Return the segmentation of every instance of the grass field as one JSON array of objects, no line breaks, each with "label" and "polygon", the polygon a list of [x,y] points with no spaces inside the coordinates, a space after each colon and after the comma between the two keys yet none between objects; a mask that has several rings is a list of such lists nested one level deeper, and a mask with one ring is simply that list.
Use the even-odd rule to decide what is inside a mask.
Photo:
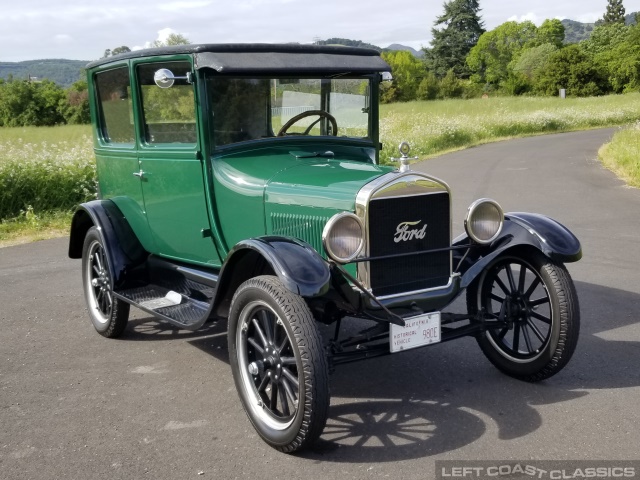
[{"label": "grass field", "polygon": [[[443,152],[497,140],[522,136],[621,125],[636,126],[615,136],[613,143],[601,152],[604,163],[634,186],[640,186],[640,174],[638,165],[640,138],[640,93],[623,95],[580,99],[538,98],[498,98],[401,103],[381,106],[380,137],[383,143],[382,160],[399,155],[396,149],[400,141],[410,141],[413,154],[426,159]],[[95,197],[95,173],[90,126],[64,126],[62,127],[0,128],[0,246],[28,239],[58,236],[67,232],[71,213],[76,204]]]},{"label": "grass field", "polygon": [[632,186],[640,188],[640,121],[629,128],[615,134],[611,142],[605,145],[600,149],[599,154],[604,166],[610,169],[627,183]]},{"label": "grass field", "polygon": [[407,141],[413,146],[413,154],[425,158],[450,150],[463,148],[491,141],[529,135],[631,124],[640,119],[640,93],[633,94],[571,99],[528,97],[505,97],[465,100],[451,100],[431,102],[414,102],[381,106],[381,138],[384,143],[382,159],[397,155],[396,146],[402,141]]},{"label": "grass field", "polygon": [[64,126],[58,127],[0,128],[0,246],[23,241],[59,236],[68,232],[72,211],[78,203],[95,197],[95,169],[90,126]]}]

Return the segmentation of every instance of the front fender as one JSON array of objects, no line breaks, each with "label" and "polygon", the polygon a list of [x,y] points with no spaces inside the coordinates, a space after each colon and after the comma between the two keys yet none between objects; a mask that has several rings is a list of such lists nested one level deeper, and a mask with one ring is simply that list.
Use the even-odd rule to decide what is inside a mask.
[{"label": "front fender", "polygon": [[255,276],[265,274],[265,272],[274,273],[287,289],[296,294],[306,298],[312,298],[326,294],[330,288],[330,273],[329,264],[308,244],[300,240],[289,237],[265,236],[241,241],[229,252],[220,272],[219,281],[214,310],[223,315],[228,311],[234,292],[241,283]]},{"label": "front fender", "polygon": [[125,281],[127,273],[145,261],[147,253],[141,245],[126,219],[116,204],[109,200],[95,200],[80,205],[72,220],[69,245],[69,258],[81,258],[86,233],[92,226],[96,226],[105,246],[110,270],[110,276],[113,280],[114,288],[120,287]]},{"label": "front fender", "polygon": [[[560,223],[546,216],[529,213],[518,212],[506,214],[503,229],[498,239],[488,246],[479,246],[471,248],[466,256],[458,249],[454,255],[454,265],[459,265],[458,272],[462,275],[461,286],[465,288],[496,258],[512,249],[519,247],[532,247],[538,250],[555,262],[562,263],[577,262],[582,256],[582,252],[580,242],[572,232]],[[471,242],[467,235],[463,234],[454,240],[454,246],[467,245]]]}]

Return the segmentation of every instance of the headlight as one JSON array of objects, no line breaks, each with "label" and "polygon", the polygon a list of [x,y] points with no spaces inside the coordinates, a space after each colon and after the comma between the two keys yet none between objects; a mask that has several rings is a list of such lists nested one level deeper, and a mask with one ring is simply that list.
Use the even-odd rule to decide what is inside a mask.
[{"label": "headlight", "polygon": [[348,263],[358,256],[364,245],[364,229],[360,220],[357,216],[351,213],[343,212],[333,216],[324,227],[322,237],[323,241],[323,245],[329,257],[339,263]]},{"label": "headlight", "polygon": [[480,244],[488,244],[495,240],[499,235],[503,226],[504,216],[503,210],[497,202],[489,199],[481,199],[472,203],[468,209],[467,215],[464,223],[467,233],[471,239]]}]

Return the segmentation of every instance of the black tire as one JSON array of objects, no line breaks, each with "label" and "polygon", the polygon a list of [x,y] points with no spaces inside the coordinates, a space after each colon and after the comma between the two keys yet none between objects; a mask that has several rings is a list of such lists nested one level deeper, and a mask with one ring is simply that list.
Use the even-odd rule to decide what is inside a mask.
[{"label": "black tire", "polygon": [[467,304],[469,313],[476,314],[482,307],[488,315],[488,322],[494,323],[492,327],[476,337],[479,345],[486,357],[501,371],[513,377],[532,382],[543,380],[556,374],[568,363],[577,345],[580,325],[580,314],[578,300],[573,281],[563,265],[552,261],[541,253],[531,251],[522,256],[503,256],[493,261],[467,291]]},{"label": "black tire", "polygon": [[82,260],[82,276],[85,298],[90,318],[97,332],[106,337],[111,338],[119,337],[125,329],[128,321],[130,305],[114,296],[112,290],[113,286],[108,267],[108,256],[100,234],[95,226],[89,229],[84,240]]},{"label": "black tire", "polygon": [[304,300],[286,289],[276,277],[260,276],[244,282],[237,290],[233,298],[228,325],[228,339],[230,363],[237,390],[249,419],[260,436],[271,446],[282,452],[293,453],[309,446],[320,436],[326,424],[329,406],[328,367],[321,340],[313,315]]}]

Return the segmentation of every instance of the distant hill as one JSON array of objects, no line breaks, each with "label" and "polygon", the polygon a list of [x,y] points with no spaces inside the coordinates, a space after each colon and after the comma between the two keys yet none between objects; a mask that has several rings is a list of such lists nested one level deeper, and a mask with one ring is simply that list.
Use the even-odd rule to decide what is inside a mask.
[{"label": "distant hill", "polygon": [[370,48],[379,51],[383,50],[378,46],[357,40],[346,39],[342,38],[330,38],[326,40],[316,40],[315,43],[317,45],[339,45],[353,47]]},{"label": "distant hill", "polygon": [[627,14],[625,17],[625,22],[627,25],[636,24],[636,15],[639,15],[640,13],[640,12],[632,12],[634,13]]},{"label": "distant hill", "polygon": [[[32,76],[40,80],[49,79],[66,88],[79,80],[84,79],[84,68],[89,61],[60,59],[43,59],[18,62],[0,62],[0,78],[6,79],[10,76],[16,79],[27,79]],[[368,48],[380,51],[408,51],[418,58],[422,58],[424,53],[411,47],[395,43],[384,48],[358,40],[339,38],[330,38],[326,40],[316,40],[315,43],[319,45],[339,45]],[[589,38],[596,24],[579,22],[572,20],[566,19],[561,21],[565,28],[565,43],[576,43]],[[637,12],[626,14],[625,18],[626,24],[635,24]]]},{"label": "distant hill", "polygon": [[567,19],[561,21],[565,28],[565,43],[569,44],[572,43],[577,43],[584,40],[588,39],[591,35],[595,26],[595,23],[584,23]]},{"label": "distant hill", "polygon": [[368,48],[376,50],[380,52],[385,51],[410,51],[415,57],[420,58],[424,55],[422,51],[418,51],[411,47],[395,43],[384,48],[358,40],[354,40],[341,38],[331,38],[326,40],[316,40],[316,45],[338,45],[354,47]]},{"label": "distant hill", "polygon": [[[573,20],[565,19],[561,21],[565,28],[565,43],[576,43],[590,38],[593,29],[601,22],[591,23],[584,23],[575,21]],[[636,23],[636,16],[639,12],[633,12],[625,15],[625,24],[630,25]]]},{"label": "distant hill", "polygon": [[400,44],[398,44],[394,43],[385,48],[384,51],[408,51],[413,54],[416,58],[421,58],[424,56],[424,52],[422,50],[418,51],[411,47]]},{"label": "distant hill", "polygon": [[79,80],[84,79],[83,69],[89,61],[77,60],[55,59],[43,59],[41,60],[33,60],[18,62],[0,62],[0,78],[7,79],[11,76],[15,79],[27,79],[30,77],[37,77],[38,80],[48,79],[53,81],[65,88]]}]

